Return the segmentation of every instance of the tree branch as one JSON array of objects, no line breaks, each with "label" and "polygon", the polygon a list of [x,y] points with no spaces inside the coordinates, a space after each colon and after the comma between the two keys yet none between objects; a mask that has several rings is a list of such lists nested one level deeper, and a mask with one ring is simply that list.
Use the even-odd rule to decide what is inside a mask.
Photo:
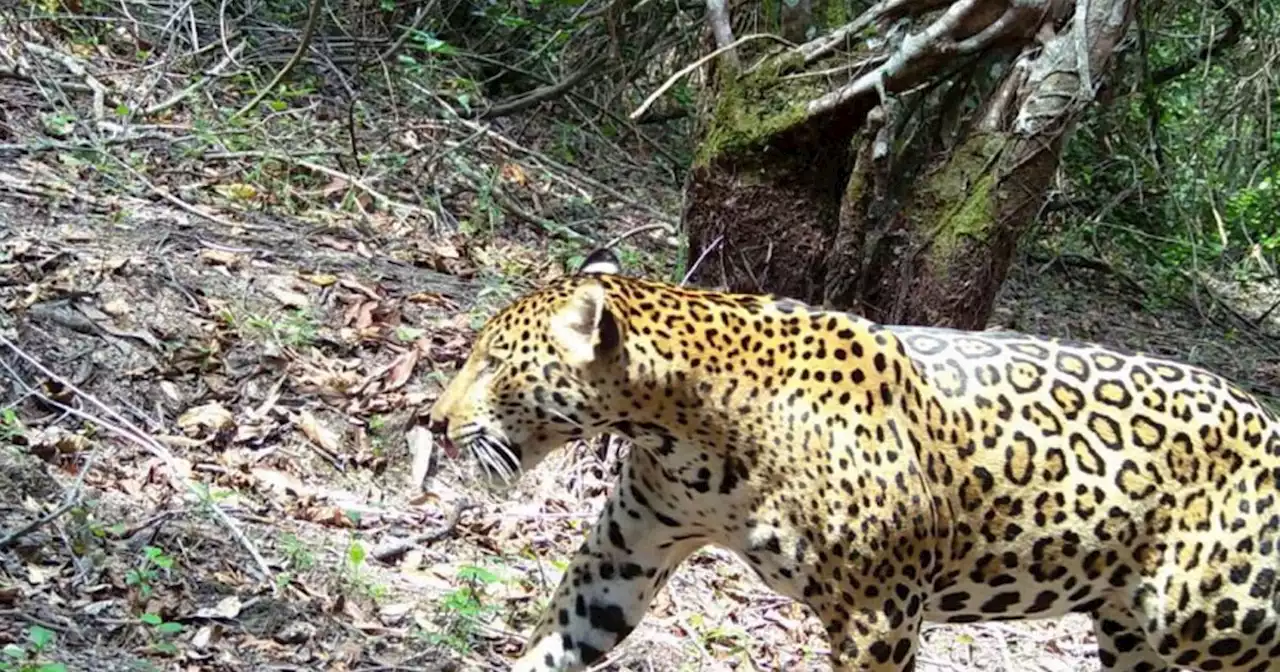
[{"label": "tree branch", "polygon": [[682,78],[695,70],[699,67],[723,53],[751,40],[760,39],[771,39],[777,41],[784,41],[780,37],[770,34],[758,33],[747,35],[698,59],[673,75],[648,97],[628,116],[633,121],[639,119],[660,96]]},{"label": "tree branch", "polygon": [[1244,32],[1244,19],[1237,10],[1227,5],[1225,0],[1212,0],[1214,5],[1225,14],[1228,20],[1228,25],[1220,37],[1212,40],[1195,54],[1177,63],[1157,70],[1151,77],[1152,86],[1160,86],[1191,71],[1209,59],[1215,58],[1239,42]]},{"label": "tree branch", "polygon": [[514,114],[542,103],[562,96],[605,63],[606,58],[602,56],[594,59],[584,66],[559,82],[546,86],[538,88],[514,99],[500,102],[483,111],[479,116],[483,119],[489,119]]},{"label": "tree branch", "polygon": [[324,0],[311,0],[309,14],[298,47],[290,58],[276,74],[268,85],[263,88],[246,104],[226,120],[230,122],[250,111],[265,99],[294,67],[301,61],[303,55],[309,47],[317,24],[321,5]]},{"label": "tree branch", "polygon": [[710,26],[718,49],[724,49],[722,60],[730,77],[734,76],[741,71],[741,64],[733,47],[734,39],[731,26],[730,14],[725,0],[707,0],[707,19]]}]

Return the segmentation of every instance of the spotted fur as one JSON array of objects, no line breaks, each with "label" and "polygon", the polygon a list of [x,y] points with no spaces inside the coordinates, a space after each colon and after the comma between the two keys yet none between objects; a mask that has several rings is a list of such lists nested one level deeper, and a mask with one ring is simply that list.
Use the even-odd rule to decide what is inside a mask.
[{"label": "spotted fur", "polygon": [[736,551],[773,589],[808,604],[826,626],[835,670],[913,670],[922,621],[957,623],[1092,614],[1104,670],[1150,672],[1180,669],[1265,672],[1279,656],[1280,431],[1274,414],[1234,385],[1205,370],[1143,354],[1023,335],[880,326],[849,314],[823,311],[784,299],[688,289],[617,275],[616,262],[592,255],[588,273],[565,278],[519,299],[482,329],[471,356],[430,411],[433,428],[476,455],[495,479],[529,468],[565,441],[613,431],[635,441],[615,488],[514,669],[523,672],[579,670],[626,638],[679,562],[706,543]]}]

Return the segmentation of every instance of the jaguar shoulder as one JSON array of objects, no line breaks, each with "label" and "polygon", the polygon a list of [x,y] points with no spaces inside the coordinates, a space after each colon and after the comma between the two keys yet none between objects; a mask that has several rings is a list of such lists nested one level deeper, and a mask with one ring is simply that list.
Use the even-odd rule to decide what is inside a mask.
[{"label": "jaguar shoulder", "polygon": [[706,543],[733,550],[775,590],[807,604],[825,624],[835,670],[913,670],[922,623],[1037,618],[1084,611],[1094,619],[1101,665],[1107,671],[1270,670],[1279,654],[1280,429],[1273,413],[1238,387],[1207,371],[1153,356],[1028,336],[885,326],[773,297],[687,289],[620,275],[609,254],[593,254],[583,271],[518,299],[481,329],[472,353],[429,412],[433,430],[475,455],[490,479],[512,478],[567,441],[611,431],[634,440],[612,494],[514,669],[525,671],[577,670],[595,661],[629,634],[678,563]]}]

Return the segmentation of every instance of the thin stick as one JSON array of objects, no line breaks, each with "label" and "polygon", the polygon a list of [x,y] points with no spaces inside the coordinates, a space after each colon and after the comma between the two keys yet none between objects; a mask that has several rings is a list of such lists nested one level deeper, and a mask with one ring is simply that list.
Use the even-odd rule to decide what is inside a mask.
[{"label": "thin stick", "polygon": [[229,159],[238,157],[271,159],[289,163],[345,181],[352,186],[364,192],[381,204],[393,210],[397,209],[420,214],[435,223],[437,215],[432,211],[395,200],[350,174],[319,164],[278,152],[249,150],[245,151],[221,153],[205,153],[202,158],[214,160],[219,159]]},{"label": "thin stick", "polygon": [[[93,396],[88,394],[50,369],[3,336],[0,336],[0,344],[31,365],[33,369],[86,401],[119,424],[115,424],[102,418],[71,407],[33,391],[44,402],[83,420],[94,423],[100,427],[140,446],[162,461],[169,470],[172,478],[178,481],[199,499],[204,500],[203,496],[193,483],[182,475],[171,453],[131,421]],[[207,507],[251,556],[275,595],[279,591],[273,574],[256,548],[225,510],[214,501],[206,501]]]},{"label": "thin stick", "polygon": [[318,21],[320,6],[324,0],[311,0],[310,10],[299,45],[291,57],[276,74],[268,85],[263,88],[246,104],[226,120],[230,122],[241,116],[255,107],[271,93],[291,70],[301,61],[303,55],[309,47]]},{"label": "thin stick", "polygon": [[674,228],[669,224],[660,222],[639,226],[617,235],[602,246],[604,248],[612,248],[628,238],[647,231],[660,229],[674,233]]},{"label": "thin stick", "polygon": [[708,255],[722,242],[723,236],[718,236],[699,256],[695,262],[688,270],[681,282],[681,286],[686,285],[690,279]]},{"label": "thin stick", "polygon": [[172,107],[200,90],[221,73],[225,69],[231,65],[247,45],[247,41],[241,40],[234,48],[227,52],[225,57],[202,77],[164,101],[151,106],[145,109],[144,114],[148,116],[155,115]]},{"label": "thin stick", "polygon": [[129,164],[110,153],[103,151],[102,154],[113,159],[136,179],[146,186],[150,191],[164,200],[193,215],[210,221],[231,230],[238,228],[254,230],[263,230],[263,227],[245,223],[237,224],[211,213],[205,212],[152,182]]},{"label": "thin stick", "polygon": [[738,39],[711,52],[698,59],[673,75],[656,90],[634,111],[629,116],[629,120],[638,120],[658,98],[681,79],[699,67],[723,53],[729,51],[746,42],[761,39],[769,39],[787,44],[791,44],[776,35],[768,34],[750,34]]}]

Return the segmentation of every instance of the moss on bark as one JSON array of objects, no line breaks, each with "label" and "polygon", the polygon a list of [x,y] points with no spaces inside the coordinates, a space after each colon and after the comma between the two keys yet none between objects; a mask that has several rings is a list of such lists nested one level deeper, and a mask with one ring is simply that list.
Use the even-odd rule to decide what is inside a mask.
[{"label": "moss on bark", "polygon": [[985,243],[995,225],[996,207],[992,192],[995,185],[1000,156],[1008,140],[1001,134],[981,134],[971,137],[959,147],[945,165],[927,179],[916,201],[923,207],[913,214],[913,219],[919,223],[933,222],[933,236],[927,256],[946,265],[964,243]]},{"label": "moss on bark", "polygon": [[787,54],[770,59],[757,70],[725,83],[718,97],[707,132],[695,155],[694,168],[708,167],[724,154],[739,156],[767,148],[771,141],[807,122],[807,101],[823,92],[823,88],[800,79],[783,80],[781,74],[800,64],[802,57],[798,54]]}]

